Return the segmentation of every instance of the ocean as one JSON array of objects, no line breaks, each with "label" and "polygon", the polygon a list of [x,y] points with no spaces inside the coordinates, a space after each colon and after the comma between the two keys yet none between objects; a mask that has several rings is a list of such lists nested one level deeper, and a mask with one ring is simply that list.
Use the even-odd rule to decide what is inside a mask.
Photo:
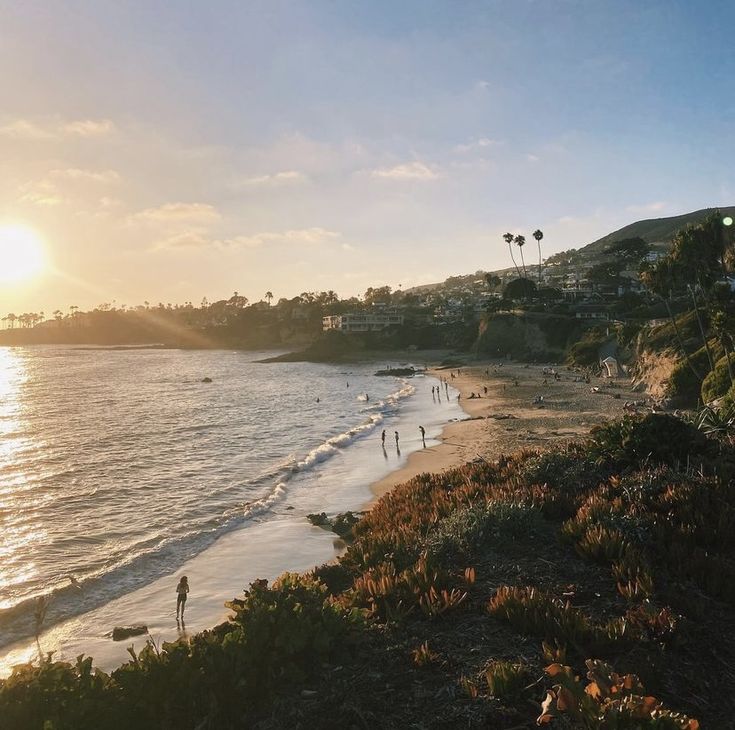
[{"label": "ocean", "polygon": [[[431,388],[439,382],[429,377],[376,377],[374,372],[397,362],[348,365],[255,362],[274,353],[64,347],[0,348],[0,649],[32,637],[34,607],[39,596],[51,596],[45,627],[62,624],[164,580],[191,561],[204,566],[207,553],[228,535],[231,555],[247,554],[249,541],[260,540],[263,555],[279,557],[258,565],[267,572],[276,566],[302,570],[305,558],[319,558],[321,547],[301,555],[301,537],[288,547],[287,534],[312,535],[315,547],[324,536],[305,519],[309,512],[335,513],[364,506],[370,500],[370,484],[404,463],[408,454],[422,447],[418,425],[424,425],[430,447],[447,421],[463,417],[455,397],[432,398]],[[248,571],[236,568],[237,576],[220,575],[220,582],[231,580],[230,597],[238,592]],[[325,541],[324,561],[333,556],[334,548]],[[381,448],[380,433],[387,430],[386,449]],[[207,583],[208,594],[223,589]],[[400,451],[392,434],[400,432]]]}]

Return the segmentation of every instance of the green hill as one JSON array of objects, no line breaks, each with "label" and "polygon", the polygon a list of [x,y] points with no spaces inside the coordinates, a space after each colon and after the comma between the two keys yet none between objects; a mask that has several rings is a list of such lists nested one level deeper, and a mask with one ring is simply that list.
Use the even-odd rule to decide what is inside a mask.
[{"label": "green hill", "polygon": [[[735,206],[729,207],[707,208],[676,216],[641,220],[623,227],[579,248],[549,255],[548,262],[554,262],[556,257],[569,258],[572,251],[577,265],[592,264],[611,245],[622,240],[639,237],[656,248],[666,250],[677,232],[689,224],[696,224],[712,212],[719,209],[723,216],[728,215],[735,217]],[[485,272],[481,270],[471,274],[451,277],[443,282],[417,286],[405,291],[420,294],[439,289],[449,289],[469,285],[474,281],[483,277]],[[513,267],[509,266],[503,269],[496,270],[490,273],[503,274],[512,271]],[[529,269],[535,271],[535,265],[532,260],[528,265]]]},{"label": "green hill", "polygon": [[[699,222],[716,209],[712,207],[677,216],[643,220],[630,224],[599,239],[579,249],[579,253],[592,254],[600,254],[611,245],[619,241],[636,237],[640,237],[650,244],[668,244],[679,230],[690,224],[695,224]],[[719,209],[723,215],[735,216],[735,207],[724,207]]]}]

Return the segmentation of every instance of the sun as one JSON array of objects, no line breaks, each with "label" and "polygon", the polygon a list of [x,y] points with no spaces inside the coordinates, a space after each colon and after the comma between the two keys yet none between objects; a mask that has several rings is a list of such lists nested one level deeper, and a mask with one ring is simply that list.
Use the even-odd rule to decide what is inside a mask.
[{"label": "sun", "polygon": [[24,281],[29,279],[43,270],[46,264],[46,257],[44,248],[40,235],[30,228],[20,225],[0,225],[0,283],[15,283]]}]

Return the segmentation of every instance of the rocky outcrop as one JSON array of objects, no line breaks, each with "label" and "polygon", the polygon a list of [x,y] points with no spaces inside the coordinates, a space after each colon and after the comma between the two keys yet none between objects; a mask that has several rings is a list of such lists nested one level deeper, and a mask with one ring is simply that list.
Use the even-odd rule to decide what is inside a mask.
[{"label": "rocky outcrop", "polygon": [[631,375],[633,380],[634,388],[639,392],[643,391],[656,400],[665,400],[670,396],[669,389],[670,380],[674,371],[679,365],[680,359],[673,350],[666,350],[661,352],[639,349],[636,355],[635,363],[631,369]]},{"label": "rocky outcrop", "polygon": [[134,625],[136,626],[118,627],[114,628],[111,634],[113,641],[120,641],[135,636],[137,636],[148,633],[148,627],[145,625]]}]

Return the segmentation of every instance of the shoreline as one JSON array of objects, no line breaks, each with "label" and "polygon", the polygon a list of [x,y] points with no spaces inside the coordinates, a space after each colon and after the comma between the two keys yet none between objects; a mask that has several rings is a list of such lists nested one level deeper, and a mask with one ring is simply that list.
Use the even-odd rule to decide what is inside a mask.
[{"label": "shoreline", "polygon": [[[386,466],[396,458],[401,464],[376,481],[360,476],[360,458],[374,465],[379,429],[364,442],[363,453],[350,455],[355,473],[340,488],[339,497],[330,502],[330,491],[312,490],[313,512],[325,509],[330,513],[370,510],[381,496],[419,473],[436,473],[478,458],[490,460],[524,446],[538,446],[545,442],[565,441],[587,432],[592,425],[621,415],[624,400],[631,398],[628,381],[614,389],[620,398],[612,398],[613,389],[590,393],[590,385],[574,381],[574,373],[560,370],[561,381],[543,383],[542,366],[505,363],[500,368],[487,361],[456,369],[433,367],[417,379],[415,396],[399,414],[402,446],[410,452],[403,460],[393,447],[383,451]],[[208,629],[226,619],[228,613],[222,604],[258,577],[273,578],[285,571],[302,572],[335,559],[345,546],[335,533],[310,524],[300,512],[290,512],[286,502],[266,522],[257,521],[221,537],[211,547],[183,564],[175,573],[192,575],[194,595],[186,614],[193,633]],[[173,628],[172,576],[168,575],[89,612],[68,619],[43,631],[40,645],[57,651],[57,657],[67,659],[83,651],[94,658],[95,664],[106,671],[119,665],[126,659],[126,649],[132,642],[139,650],[148,636],[114,644],[104,634],[114,626],[145,623],[156,642],[187,638],[187,631]],[[30,660],[36,653],[35,642],[30,638],[5,647],[0,655],[4,675],[13,664]],[[444,377],[450,386],[451,399],[442,398],[441,411],[434,410],[428,386]],[[427,426],[427,447],[422,449],[417,431],[420,422]],[[538,393],[544,393],[545,408],[530,404]],[[440,414],[446,409],[453,416],[448,423]],[[603,379],[594,378],[591,385],[602,385]],[[470,393],[480,391],[481,398],[470,398]],[[423,420],[431,412],[433,422]]]},{"label": "shoreline", "polygon": [[[225,620],[229,613],[223,604],[235,597],[253,581],[260,578],[273,579],[285,572],[304,572],[335,559],[343,550],[344,544],[335,533],[310,524],[306,514],[325,511],[332,516],[347,511],[360,512],[370,508],[372,500],[370,486],[376,478],[401,466],[414,450],[421,447],[417,424],[424,423],[428,445],[434,445],[448,417],[461,415],[461,408],[445,400],[441,408],[436,408],[423,397],[436,382],[422,375],[408,379],[416,392],[406,399],[395,414],[387,414],[385,423],[333,455],[332,467],[318,470],[303,483],[293,482],[296,488],[277,501],[264,517],[255,516],[243,525],[225,533],[203,551],[186,560],[175,571],[81,613],[69,616],[43,629],[39,640],[43,651],[54,650],[57,658],[68,660],[82,652],[93,657],[96,666],[106,671],[117,667],[127,659],[127,647],[133,644],[138,651],[149,636],[145,634],[119,643],[111,641],[108,635],[114,627],[145,624],[155,642],[170,641],[211,628]],[[11,642],[0,649],[0,676],[9,674],[11,666],[28,661],[37,656],[36,644],[31,635]],[[181,574],[189,575],[192,591],[186,612],[187,626],[179,632],[174,621],[173,587]],[[387,441],[385,451],[380,449],[380,432],[381,428],[401,430],[401,451]],[[403,378],[397,378],[399,390]]]},{"label": "shoreline", "polygon": [[[622,416],[624,401],[641,399],[640,394],[633,393],[631,381],[621,378],[613,381],[603,377],[592,376],[589,383],[577,380],[581,374],[564,366],[502,362],[495,359],[475,362],[460,368],[430,367],[426,374],[435,378],[444,378],[461,396],[459,404],[467,416],[463,419],[446,424],[439,438],[440,444],[414,452],[409,456],[406,464],[371,485],[373,496],[370,506],[396,486],[422,473],[440,473],[478,458],[490,461],[520,448],[564,443],[587,433],[594,425]],[[544,368],[557,371],[560,380],[543,373]],[[538,396],[544,396],[543,407],[532,402]],[[473,392],[481,397],[469,398]]]}]

